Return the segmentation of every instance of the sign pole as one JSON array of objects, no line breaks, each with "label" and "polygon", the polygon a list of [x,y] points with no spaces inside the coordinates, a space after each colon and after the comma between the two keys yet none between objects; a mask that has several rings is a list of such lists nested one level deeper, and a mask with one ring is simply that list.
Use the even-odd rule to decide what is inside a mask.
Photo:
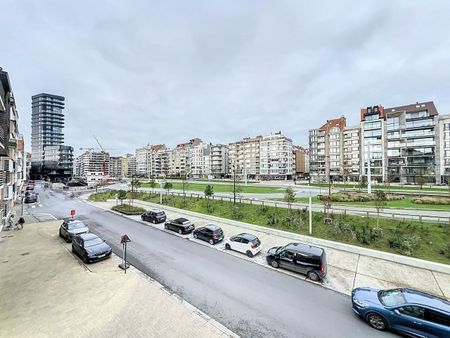
[{"label": "sign pole", "polygon": [[128,269],[130,265],[127,262],[126,258],[127,242],[129,242],[131,241],[129,237],[125,234],[123,236],[122,234],[120,241],[123,247],[122,262],[123,263],[119,264],[119,268],[120,268],[125,271],[124,272],[126,275],[126,270]]},{"label": "sign pole", "polygon": [[312,232],[312,198],[310,193],[309,200],[309,233],[311,236]]}]

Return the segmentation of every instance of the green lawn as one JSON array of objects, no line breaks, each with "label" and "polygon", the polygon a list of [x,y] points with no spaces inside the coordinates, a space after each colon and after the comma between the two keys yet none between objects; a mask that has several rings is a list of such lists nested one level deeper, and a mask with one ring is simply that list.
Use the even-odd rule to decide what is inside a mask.
[{"label": "green lawn", "polygon": [[[324,224],[325,215],[320,212],[313,212],[313,237],[336,241],[387,252],[396,253],[446,264],[450,264],[450,244],[448,240],[450,236],[450,224],[412,221],[404,221],[388,219],[379,219],[379,230],[376,231],[377,219],[350,215],[330,215],[333,220],[331,224]],[[308,212],[304,210],[288,210],[288,209],[237,203],[234,208],[231,202],[221,201],[210,201],[210,208],[205,198],[193,198],[164,195],[163,204],[179,208],[229,219],[233,219],[265,227],[283,230],[308,236]],[[135,193],[135,198],[159,204],[159,194],[142,193]],[[90,195],[90,200],[99,201],[114,198],[116,192],[106,192]]]},{"label": "green lawn", "polygon": [[[434,205],[420,204],[416,204],[412,202],[411,198],[406,197],[402,200],[388,201],[387,200],[385,208],[387,209],[391,208],[402,209],[418,209],[431,210],[446,211],[450,211],[450,205]],[[374,201],[368,201],[366,202],[332,202],[332,205],[362,206],[374,207]],[[308,203],[309,201],[307,197],[301,198],[296,198],[296,202],[303,203]],[[313,197],[312,200],[313,203],[321,204],[322,202],[317,197]],[[284,200],[282,199],[276,199],[279,200]]]},{"label": "green lawn", "polygon": [[[441,188],[437,187],[423,186],[422,191],[419,186],[397,186],[389,185],[391,186],[381,184],[379,185],[372,185],[372,190],[376,190],[379,189],[383,190],[400,191],[435,192],[441,192],[445,194],[450,194],[450,189],[447,187],[443,187]],[[332,187],[336,189],[344,188],[345,189],[359,189],[358,183],[346,183],[344,184],[339,183],[335,184],[332,184]],[[311,186],[328,188],[330,184],[326,183],[310,183]],[[367,188],[362,188],[363,191],[367,191]],[[309,186],[304,184],[301,186]]]},{"label": "green lawn", "polygon": [[[259,186],[255,186],[235,185],[240,188],[242,193],[283,193],[284,190],[282,188],[272,187]],[[190,182],[185,185],[185,190],[194,191],[204,192],[206,187],[209,184],[203,183],[196,183]],[[215,192],[233,192],[233,184],[215,184],[211,183]],[[171,182],[174,190],[182,190],[183,188],[181,182]],[[150,187],[149,183],[143,183],[140,187]],[[159,184],[154,187],[159,189]]]}]

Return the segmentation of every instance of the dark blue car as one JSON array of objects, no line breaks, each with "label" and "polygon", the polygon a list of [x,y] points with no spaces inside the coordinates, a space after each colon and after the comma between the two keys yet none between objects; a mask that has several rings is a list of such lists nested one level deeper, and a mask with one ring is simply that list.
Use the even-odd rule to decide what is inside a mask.
[{"label": "dark blue car", "polygon": [[105,259],[111,256],[112,250],[110,246],[103,240],[94,234],[90,233],[86,233],[84,234],[77,235],[72,238],[72,252],[77,255],[82,259],[84,263],[88,263],[95,262],[100,260]]},{"label": "dark blue car", "polygon": [[353,311],[366,320],[369,325],[378,330],[394,330],[411,337],[443,338],[444,337],[450,338],[450,303],[446,300],[419,291],[408,289],[402,289],[382,290],[371,288],[357,288],[352,291],[352,301]]}]

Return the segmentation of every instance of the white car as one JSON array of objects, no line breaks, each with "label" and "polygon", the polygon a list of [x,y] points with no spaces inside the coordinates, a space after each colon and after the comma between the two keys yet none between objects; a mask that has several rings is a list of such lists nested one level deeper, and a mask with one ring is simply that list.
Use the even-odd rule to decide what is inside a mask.
[{"label": "white car", "polygon": [[230,237],[225,240],[225,249],[230,250],[234,250],[245,254],[249,257],[253,257],[259,252],[261,251],[261,243],[259,239],[255,236],[247,233],[242,233],[237,235]]}]

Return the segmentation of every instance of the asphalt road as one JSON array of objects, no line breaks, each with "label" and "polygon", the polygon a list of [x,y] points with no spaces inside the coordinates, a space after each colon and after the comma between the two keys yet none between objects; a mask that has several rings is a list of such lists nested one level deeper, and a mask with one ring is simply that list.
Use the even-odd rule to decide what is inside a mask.
[{"label": "asphalt road", "polygon": [[39,189],[41,207],[29,208],[29,214],[51,214],[58,218],[68,217],[70,209],[76,209],[76,218],[83,220],[93,232],[99,235],[112,245],[115,253],[121,255],[121,248],[119,241],[120,234],[127,233],[132,241],[129,245],[128,258],[132,264],[230,329],[243,337],[391,337],[390,333],[379,332],[372,329],[352,312],[349,297],[321,287],[210,248],[125,218],[102,209],[94,207],[80,200],[68,197],[64,193]]}]

